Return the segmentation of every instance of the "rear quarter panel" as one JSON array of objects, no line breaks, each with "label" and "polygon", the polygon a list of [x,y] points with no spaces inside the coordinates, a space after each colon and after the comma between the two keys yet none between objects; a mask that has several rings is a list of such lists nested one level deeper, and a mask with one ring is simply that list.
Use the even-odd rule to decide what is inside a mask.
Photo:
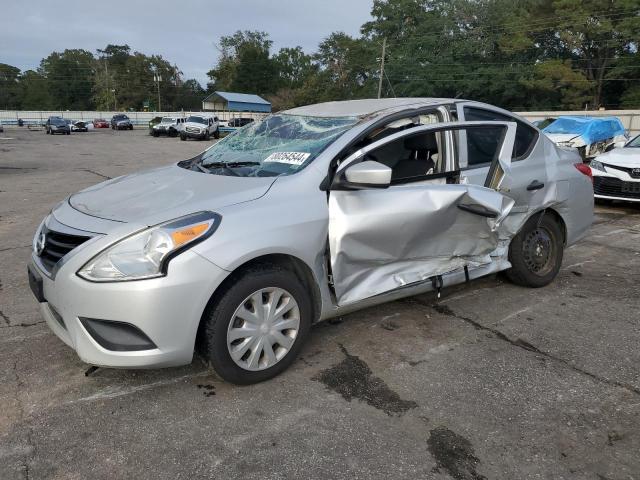
[{"label": "rear quarter panel", "polygon": [[545,148],[547,163],[547,173],[548,179],[555,183],[557,201],[551,208],[561,216],[566,226],[566,246],[573,244],[585,236],[593,222],[593,212],[594,206],[593,185],[591,179],[577,170],[575,164],[582,163],[582,159],[577,151],[559,148],[550,141],[546,141]]}]

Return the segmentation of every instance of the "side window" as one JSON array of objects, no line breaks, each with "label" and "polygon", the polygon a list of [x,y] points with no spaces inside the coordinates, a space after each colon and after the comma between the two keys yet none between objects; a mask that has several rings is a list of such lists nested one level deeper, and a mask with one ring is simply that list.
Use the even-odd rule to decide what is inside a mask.
[{"label": "side window", "polygon": [[[464,115],[466,121],[508,121],[517,123],[516,137],[514,146],[513,159],[518,160],[525,158],[533,147],[538,137],[538,132],[534,129],[522,122],[514,118],[499,113],[472,107],[464,107]],[[495,152],[497,146],[502,134],[502,129],[488,129],[469,130],[467,133],[467,144],[469,160],[469,166],[491,162],[494,157],[488,158],[487,152]]]},{"label": "side window", "polygon": [[443,153],[441,132],[428,132],[409,136],[404,136],[379,147],[366,154],[364,160],[373,160],[392,168],[392,183],[406,183],[422,181],[433,175],[444,173],[446,164]]}]

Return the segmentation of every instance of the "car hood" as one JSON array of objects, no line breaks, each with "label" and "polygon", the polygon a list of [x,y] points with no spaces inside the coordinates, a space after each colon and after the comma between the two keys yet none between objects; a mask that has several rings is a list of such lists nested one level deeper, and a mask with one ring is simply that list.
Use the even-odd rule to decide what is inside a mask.
[{"label": "car hood", "polygon": [[173,165],[112,179],[89,188],[73,195],[69,199],[69,204],[78,211],[95,217],[123,222],[156,223],[203,210],[212,210],[257,199],[266,193],[277,177],[238,177],[209,174],[184,169],[176,165]]},{"label": "car hood", "polygon": [[635,168],[640,166],[640,148],[618,148],[598,156],[596,159],[601,162],[611,165],[618,166]]},{"label": "car hood", "polygon": [[558,134],[548,133],[544,133],[555,143],[559,143],[572,141],[575,145],[573,146],[580,146],[584,145],[584,142],[580,135],[575,133],[567,134]]}]

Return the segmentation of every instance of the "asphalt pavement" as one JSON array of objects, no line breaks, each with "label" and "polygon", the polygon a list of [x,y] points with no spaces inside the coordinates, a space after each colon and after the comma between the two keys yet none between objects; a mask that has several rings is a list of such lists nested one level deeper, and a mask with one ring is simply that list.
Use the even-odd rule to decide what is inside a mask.
[{"label": "asphalt pavement", "polygon": [[188,479],[213,478],[272,479],[376,478],[640,480],[640,206],[613,204],[597,206],[596,222],[585,239],[566,251],[562,269],[554,284],[536,290],[514,286],[499,274],[446,290],[440,299],[428,294],[393,302],[317,325],[299,360],[283,375],[261,384],[241,388],[221,381],[199,359],[183,368],[143,371],[99,369],[86,377],[87,366],[44,325],[26,279],[32,233],[51,207],[71,193],[111,177],[191,157],[209,143],[148,136],[145,129],[116,132],[106,130],[51,137],[40,131],[7,128],[0,136],[0,456],[0,479],[108,479],[121,478]]}]

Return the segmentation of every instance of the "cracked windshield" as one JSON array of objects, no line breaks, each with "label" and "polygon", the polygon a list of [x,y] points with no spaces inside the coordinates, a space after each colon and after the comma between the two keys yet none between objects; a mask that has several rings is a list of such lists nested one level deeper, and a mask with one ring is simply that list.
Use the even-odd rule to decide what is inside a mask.
[{"label": "cracked windshield", "polygon": [[341,117],[327,118],[280,114],[270,116],[262,121],[253,123],[228,136],[203,153],[201,160],[195,167],[208,173],[238,176],[275,176],[291,174],[301,169],[312,161],[331,143],[358,121],[358,117]]}]

